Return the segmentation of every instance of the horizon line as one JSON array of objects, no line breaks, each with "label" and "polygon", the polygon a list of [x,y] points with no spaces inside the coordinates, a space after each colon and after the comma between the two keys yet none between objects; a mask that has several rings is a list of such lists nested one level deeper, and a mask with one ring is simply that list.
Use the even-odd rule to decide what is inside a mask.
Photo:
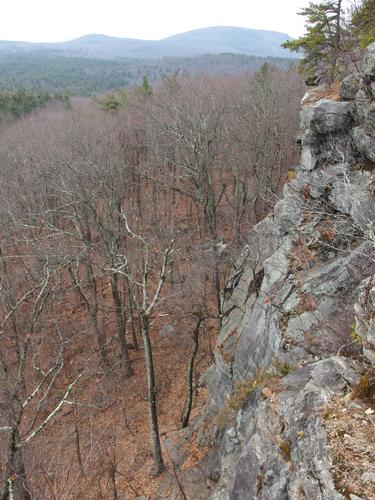
[{"label": "horizon line", "polygon": [[268,29],[256,28],[249,28],[241,26],[227,25],[213,25],[211,26],[205,26],[191,29],[175,33],[159,38],[139,38],[114,35],[109,35],[105,33],[85,33],[72,38],[56,41],[33,41],[14,39],[0,39],[0,42],[34,44],[50,44],[67,43],[75,41],[85,37],[98,36],[117,39],[120,40],[132,40],[144,42],[159,42],[178,35],[212,28],[227,28],[245,30],[263,32],[277,33],[285,35],[291,38],[295,38],[287,33],[281,31]]}]

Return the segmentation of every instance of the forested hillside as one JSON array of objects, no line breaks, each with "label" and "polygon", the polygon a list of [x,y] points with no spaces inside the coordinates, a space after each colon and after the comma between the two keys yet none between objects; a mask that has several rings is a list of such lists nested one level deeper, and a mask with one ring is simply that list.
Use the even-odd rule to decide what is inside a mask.
[{"label": "forested hillside", "polygon": [[[223,28],[197,30],[162,40],[161,45],[95,35],[59,44],[60,49],[7,41],[0,46],[0,500],[173,499],[180,500],[370,500],[375,497],[375,196],[375,0],[359,0],[348,9],[342,0],[311,2],[299,13],[305,17],[305,33],[294,41],[277,32]],[[289,59],[263,58],[237,53],[259,40],[265,51],[281,43],[300,58],[297,66]],[[149,54],[148,59],[120,57],[125,48]],[[191,46],[184,58],[165,56],[161,49],[186,51],[186,42]],[[209,44],[214,53],[199,55]],[[215,53],[232,46],[235,53]]]},{"label": "forested hillside", "polygon": [[9,54],[0,56],[0,89],[12,91],[19,89],[38,91],[42,89],[51,92],[68,92],[73,95],[92,95],[115,89],[128,88],[142,83],[142,78],[146,75],[150,82],[155,82],[178,71],[181,76],[188,77],[203,75],[232,75],[250,73],[257,70],[265,63],[271,64],[281,68],[286,68],[294,63],[289,60],[280,58],[266,58],[236,54],[210,54],[188,58],[165,58],[156,60],[131,58],[118,60],[111,60],[77,57],[69,57],[53,54],[46,54],[40,51],[26,54]]},{"label": "forested hillside", "polygon": [[160,472],[170,462],[162,437],[160,443],[153,434],[153,455],[149,449],[147,408],[152,412],[154,429],[169,432],[198,412],[204,398],[192,386],[197,368],[201,371],[210,364],[216,333],[222,320],[221,291],[248,236],[249,228],[271,210],[297,154],[295,142],[298,120],[298,98],[305,87],[295,72],[267,67],[250,76],[185,79],[176,75],[151,88],[144,85],[128,95],[127,101],[114,111],[106,111],[89,99],[73,99],[69,110],[59,103],[0,126],[0,181],[1,379],[1,428],[4,438],[0,453],[4,492],[12,488],[17,499],[29,498],[27,490],[40,498],[117,498],[121,491],[130,497],[155,494],[159,481],[148,476],[154,463]]}]

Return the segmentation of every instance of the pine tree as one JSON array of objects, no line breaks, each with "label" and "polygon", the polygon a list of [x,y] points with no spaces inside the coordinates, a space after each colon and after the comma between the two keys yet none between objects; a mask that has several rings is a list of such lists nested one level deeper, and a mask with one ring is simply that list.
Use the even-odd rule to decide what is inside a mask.
[{"label": "pine tree", "polygon": [[143,80],[141,88],[143,92],[146,97],[149,97],[153,95],[153,91],[151,86],[146,75],[144,75],[143,78]]},{"label": "pine tree", "polygon": [[364,48],[371,43],[375,41],[375,0],[364,0],[360,6],[353,12],[351,23],[352,30],[354,35],[358,40],[360,46]]},{"label": "pine tree", "polygon": [[342,0],[334,0],[317,3],[310,2],[309,6],[300,11],[298,15],[307,16],[306,26],[306,33],[301,37],[295,40],[285,42],[282,46],[296,52],[302,52],[304,56],[300,64],[300,69],[306,78],[306,83],[311,85],[315,84],[321,80],[325,82],[330,83],[340,74],[340,54],[342,47],[342,33],[343,29]]}]

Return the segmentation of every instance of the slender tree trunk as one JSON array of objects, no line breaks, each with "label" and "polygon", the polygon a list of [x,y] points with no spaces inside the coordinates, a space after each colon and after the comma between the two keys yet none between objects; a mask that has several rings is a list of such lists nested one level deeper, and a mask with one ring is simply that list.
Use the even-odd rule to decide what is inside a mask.
[{"label": "slender tree trunk", "polygon": [[76,406],[75,409],[74,413],[75,419],[75,445],[76,449],[77,459],[80,469],[81,474],[83,477],[84,473],[83,463],[82,459],[80,441],[80,437],[78,425],[77,410]]},{"label": "slender tree trunk", "polygon": [[90,313],[94,327],[94,329],[98,344],[100,356],[102,362],[105,367],[109,368],[112,366],[111,365],[108,358],[108,354],[106,346],[106,339],[102,329],[100,327],[97,320],[97,314],[93,312],[94,313]]},{"label": "slender tree trunk", "polygon": [[218,244],[217,225],[217,217],[215,196],[212,188],[212,184],[208,181],[207,186],[207,200],[204,209],[204,215],[206,228],[208,229],[209,236],[213,244],[214,260],[213,282],[215,295],[216,299],[219,325],[220,328],[222,323],[221,318],[221,296],[220,273],[220,257],[218,253],[217,242]]},{"label": "slender tree trunk", "polygon": [[18,429],[16,425],[11,432],[8,448],[6,474],[6,481],[2,495],[1,500],[31,500],[31,495],[29,487],[24,463],[23,450],[20,446],[20,437]]},{"label": "slender tree trunk", "polygon": [[341,47],[341,8],[342,0],[338,0],[337,5],[337,9],[336,28],[336,51],[339,52]]},{"label": "slender tree trunk", "polygon": [[336,11],[336,16],[335,37],[332,61],[332,69],[329,83],[332,83],[335,79],[337,75],[337,65],[341,48],[341,8],[342,0],[337,0]]},{"label": "slender tree trunk", "polygon": [[200,326],[203,319],[200,317],[197,321],[196,325],[194,329],[192,339],[193,343],[193,347],[189,361],[187,382],[188,384],[188,391],[186,404],[185,411],[181,419],[181,425],[183,429],[188,426],[193,400],[193,384],[194,364],[196,356],[198,351],[199,345],[199,336]]},{"label": "slender tree trunk", "polygon": [[93,303],[90,303],[83,290],[71,267],[68,270],[73,283],[74,287],[79,299],[84,305],[90,316],[93,326],[97,342],[101,360],[101,361],[105,367],[110,368],[110,363],[108,358],[108,354],[106,346],[106,337],[98,322],[98,311],[99,307],[97,289],[93,268],[90,261],[85,263],[89,286],[91,290],[93,299]]},{"label": "slender tree trunk", "polygon": [[106,346],[106,340],[105,335],[103,331],[100,327],[98,323],[99,300],[96,280],[90,256],[89,255],[86,262],[86,266],[88,278],[88,282],[93,294],[93,304],[92,308],[87,301],[86,307],[87,307],[91,315],[93,323],[99,346],[100,355],[103,363],[106,367],[110,368],[110,363],[108,358],[108,354]]},{"label": "slender tree trunk", "polygon": [[115,313],[118,335],[121,351],[121,362],[123,369],[125,378],[127,378],[132,375],[133,372],[130,363],[128,348],[126,340],[126,336],[125,325],[123,320],[122,309],[122,305],[120,296],[118,288],[118,281],[117,274],[111,274],[111,288],[113,300],[115,308]]},{"label": "slender tree trunk", "polygon": [[134,310],[134,308],[135,310],[133,297],[130,285],[128,279],[124,279],[124,287],[126,287],[126,291],[128,296],[129,304],[129,316],[131,331],[132,338],[134,350],[138,350],[139,348],[138,341],[136,333],[135,325]]},{"label": "slender tree trunk", "polygon": [[158,474],[162,472],[165,468],[163,460],[159,434],[158,421],[156,402],[156,390],[154,370],[152,351],[151,343],[149,333],[149,324],[147,316],[141,313],[141,329],[143,342],[144,344],[148,391],[148,401],[149,419],[152,442],[153,455],[155,467],[155,473]]},{"label": "slender tree trunk", "polygon": [[215,250],[215,258],[214,279],[214,283],[216,299],[219,322],[219,327],[221,327],[222,323],[222,317],[221,296],[220,271],[220,259],[218,255],[216,253],[216,248]]}]

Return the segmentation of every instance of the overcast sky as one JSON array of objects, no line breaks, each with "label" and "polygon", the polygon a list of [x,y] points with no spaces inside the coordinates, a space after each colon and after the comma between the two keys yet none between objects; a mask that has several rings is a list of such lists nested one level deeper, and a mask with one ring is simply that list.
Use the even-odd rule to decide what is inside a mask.
[{"label": "overcast sky", "polygon": [[211,26],[233,26],[280,31],[295,37],[303,33],[304,19],[296,14],[302,7],[308,4],[308,0],[154,0],[1,0],[0,40],[47,41],[51,42],[69,40],[85,34],[97,33],[115,36],[145,39],[159,39],[174,34],[197,28]]}]

